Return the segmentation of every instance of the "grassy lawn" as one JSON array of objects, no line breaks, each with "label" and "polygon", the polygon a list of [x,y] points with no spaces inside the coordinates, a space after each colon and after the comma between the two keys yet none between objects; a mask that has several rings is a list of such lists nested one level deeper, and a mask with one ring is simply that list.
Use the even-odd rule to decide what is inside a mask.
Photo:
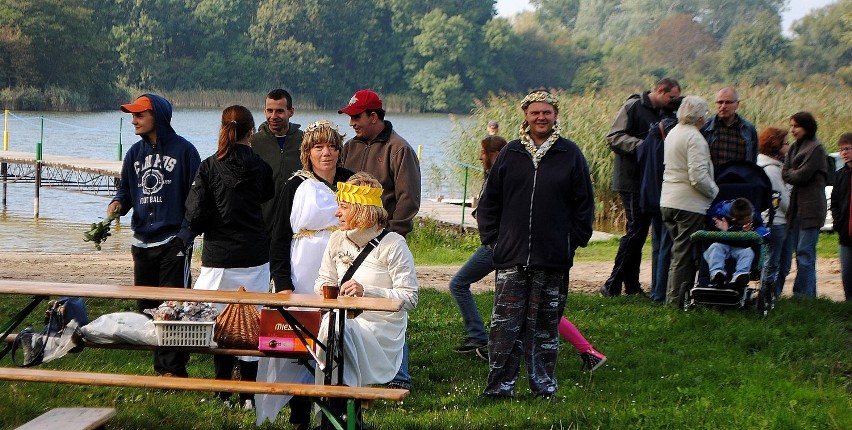
[{"label": "grassy lawn", "polygon": [[[480,244],[478,235],[474,233],[458,233],[441,226],[433,221],[418,219],[415,229],[407,237],[407,241],[414,256],[416,265],[461,265],[467,260]],[[590,242],[586,248],[579,248],[575,257],[575,261],[610,261],[614,260],[618,247],[618,237],[607,240]],[[838,242],[837,235],[833,233],[824,233],[819,235],[817,247],[817,256],[821,258],[838,258]],[[651,253],[650,234],[643,250],[644,259],[650,261]]]},{"label": "grassy lawn", "polygon": [[[852,429],[852,398],[849,379],[852,374],[852,305],[821,300],[782,300],[766,320],[758,317],[754,311],[721,311],[705,308],[686,313],[669,308],[656,307],[635,298],[606,299],[578,293],[569,297],[566,312],[592,343],[609,357],[607,364],[592,375],[579,371],[580,361],[570,345],[562,344],[557,372],[560,388],[556,405],[531,398],[525,376],[520,377],[517,398],[512,401],[484,401],[479,398],[487,373],[487,364],[472,354],[461,355],[451,352],[464,331],[450,295],[426,289],[410,321],[411,368],[415,385],[412,395],[402,403],[378,403],[366,412],[366,421],[376,429],[449,429],[685,428]],[[225,429],[253,428],[253,412],[225,408],[207,393],[150,391],[138,389],[3,382],[0,386],[0,428],[12,428],[55,406],[115,406],[119,412],[108,428]],[[142,374],[152,374],[149,356],[142,352],[90,349],[43,366],[49,368]],[[212,378],[212,361],[209,355],[194,355],[189,373]],[[126,310],[132,308],[132,303],[92,299],[89,304],[92,315],[115,311],[117,302]],[[0,303],[0,316],[7,317],[24,302],[18,298]],[[476,298],[481,311],[487,319],[493,294],[479,294]],[[279,420],[262,428],[286,428],[286,411]]]},{"label": "grassy lawn", "polygon": [[[378,402],[365,412],[365,421],[375,429],[615,429],[627,428],[669,429],[852,429],[852,304],[821,300],[782,299],[766,319],[758,317],[754,309],[725,311],[703,308],[688,312],[656,306],[636,297],[603,298],[580,294],[570,294],[565,312],[592,343],[609,357],[609,361],[592,375],[580,371],[580,361],[570,344],[562,344],[557,372],[560,387],[555,405],[531,397],[523,365],[515,399],[511,401],[490,401],[479,398],[487,376],[487,364],[472,354],[458,355],[451,351],[463,338],[463,326],[450,294],[424,289],[418,309],[410,315],[410,369],[415,381],[411,396],[401,403]],[[208,393],[4,382],[0,384],[0,428],[13,428],[56,406],[116,407],[118,414],[106,428],[137,429],[254,429],[254,412],[226,408]],[[408,238],[419,264],[461,264],[479,244],[475,235],[450,235],[435,225],[422,225]],[[41,367],[46,368],[134,374],[153,374],[149,353],[88,348]],[[578,260],[613,260],[618,240],[593,243],[578,253]],[[134,302],[88,299],[90,316],[134,309]],[[211,355],[193,355],[189,371],[193,376],[213,377]],[[8,296],[0,304],[0,322],[9,318],[26,303],[24,298]],[[837,256],[836,236],[821,235],[818,252],[821,257]],[[475,296],[481,312],[488,321],[494,294],[485,293]],[[260,428],[288,428],[286,408],[277,421]],[[40,329],[39,310],[28,321]],[[1,365],[11,366],[8,356]]]}]

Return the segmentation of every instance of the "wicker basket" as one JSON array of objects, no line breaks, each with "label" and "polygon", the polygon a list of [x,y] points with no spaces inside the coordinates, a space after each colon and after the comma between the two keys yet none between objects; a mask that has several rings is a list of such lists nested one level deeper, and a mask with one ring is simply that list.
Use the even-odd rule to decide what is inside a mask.
[{"label": "wicker basket", "polygon": [[203,347],[210,347],[212,342],[215,322],[173,321],[153,321],[155,326],[158,346]]}]

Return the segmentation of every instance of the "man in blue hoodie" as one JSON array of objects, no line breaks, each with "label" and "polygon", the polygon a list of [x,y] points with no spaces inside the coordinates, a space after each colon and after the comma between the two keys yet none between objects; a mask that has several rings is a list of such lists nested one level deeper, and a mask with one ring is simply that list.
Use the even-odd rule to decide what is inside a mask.
[{"label": "man in blue hoodie", "polygon": [[[172,106],[165,98],[151,94],[144,94],[131,103],[122,105],[120,110],[133,115],[132,123],[136,134],[143,138],[129,148],[124,158],[121,176],[116,195],[107,208],[108,215],[118,211],[123,216],[133,209],[131,225],[136,241],[131,248],[134,264],[134,285],[145,286],[189,288],[191,283],[189,271],[192,251],[192,234],[185,219],[185,202],[200,163],[200,157],[195,147],[184,138],[176,134],[170,123],[172,115]],[[186,365],[190,357],[187,353],[166,352],[154,352],[154,369],[164,376],[187,376]],[[137,300],[138,311],[157,307],[162,301],[150,300]]]}]

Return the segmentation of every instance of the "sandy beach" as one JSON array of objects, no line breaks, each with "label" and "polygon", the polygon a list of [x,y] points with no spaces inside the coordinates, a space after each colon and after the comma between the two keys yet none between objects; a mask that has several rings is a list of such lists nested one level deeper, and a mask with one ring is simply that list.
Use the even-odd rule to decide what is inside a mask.
[{"label": "sandy beach", "polygon": [[[111,252],[76,254],[46,253],[0,253],[0,278],[11,279],[83,283],[128,285],[132,283],[132,259],[129,250],[125,252]],[[597,294],[597,290],[607,278],[612,266],[612,262],[576,262],[571,271],[571,292]],[[818,295],[837,301],[844,299],[840,276],[839,259],[820,259],[817,263]],[[450,280],[457,270],[459,266],[418,266],[417,273],[421,287],[446,291]],[[494,290],[493,276],[490,276],[473,286],[473,291],[483,291]],[[646,292],[650,285],[650,264],[644,264],[639,277]],[[785,295],[789,295],[795,273],[795,263],[785,285]],[[193,266],[194,279],[200,267],[200,261],[196,261]]]}]

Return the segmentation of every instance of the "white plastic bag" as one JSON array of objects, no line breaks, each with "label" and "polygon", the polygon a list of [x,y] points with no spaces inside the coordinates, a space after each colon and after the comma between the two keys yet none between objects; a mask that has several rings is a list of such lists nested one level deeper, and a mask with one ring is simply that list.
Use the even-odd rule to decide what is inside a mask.
[{"label": "white plastic bag", "polygon": [[131,312],[121,312],[117,313],[105,314],[78,330],[88,342],[107,344],[114,343],[121,343],[141,345],[157,345],[157,339],[154,324],[148,317],[142,314]]}]

